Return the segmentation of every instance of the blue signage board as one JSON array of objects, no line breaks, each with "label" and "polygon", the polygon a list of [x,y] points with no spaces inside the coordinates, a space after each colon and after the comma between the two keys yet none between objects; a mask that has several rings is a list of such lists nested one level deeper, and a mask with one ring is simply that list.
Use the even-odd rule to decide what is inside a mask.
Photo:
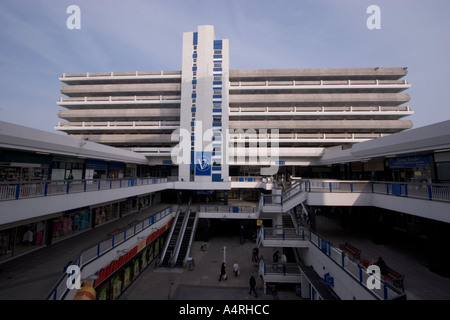
[{"label": "blue signage board", "polygon": [[333,277],[329,275],[331,274],[327,273],[325,274],[324,275],[324,284],[328,286],[334,287],[334,277]]},{"label": "blue signage board", "polygon": [[196,152],[195,159],[195,175],[198,176],[211,176],[211,152]]},{"label": "blue signage board", "polygon": [[427,156],[407,156],[405,157],[401,157],[389,158],[389,168],[393,169],[410,168],[425,167],[429,167],[430,165],[429,157]]}]

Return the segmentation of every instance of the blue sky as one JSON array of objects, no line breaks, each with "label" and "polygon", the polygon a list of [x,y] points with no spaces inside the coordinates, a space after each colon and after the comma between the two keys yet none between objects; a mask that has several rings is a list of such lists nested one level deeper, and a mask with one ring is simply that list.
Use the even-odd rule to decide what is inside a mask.
[{"label": "blue sky", "polygon": [[[448,102],[445,97],[449,90],[450,60],[450,1],[438,0],[421,1],[413,0],[270,0],[121,0],[0,0],[0,120],[52,132],[58,121],[57,112],[62,109],[55,102],[61,97],[60,88],[63,84],[57,79],[64,73],[181,70],[181,55],[182,33],[196,30],[198,25],[214,25],[217,39],[230,39],[230,65],[232,69],[362,67],[408,67],[407,80],[413,85],[407,92],[412,96],[409,104],[416,114],[408,118],[418,127],[450,119]],[[370,5],[378,5],[381,11],[381,29],[369,30],[365,24],[370,15],[366,11]],[[66,22],[71,15],[65,12],[70,5],[79,5],[81,12],[81,29],[68,30]]]}]

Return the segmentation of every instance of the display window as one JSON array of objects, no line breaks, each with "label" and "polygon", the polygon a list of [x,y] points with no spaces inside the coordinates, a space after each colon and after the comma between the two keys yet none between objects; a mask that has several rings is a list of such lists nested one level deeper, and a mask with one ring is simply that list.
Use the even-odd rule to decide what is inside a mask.
[{"label": "display window", "polygon": [[52,227],[52,239],[57,240],[86,230],[90,228],[90,215],[88,209],[67,213],[57,219],[53,220]]},{"label": "display window", "polygon": [[27,252],[35,249],[44,245],[45,243],[46,221],[40,221],[0,231],[0,260],[4,260]]}]

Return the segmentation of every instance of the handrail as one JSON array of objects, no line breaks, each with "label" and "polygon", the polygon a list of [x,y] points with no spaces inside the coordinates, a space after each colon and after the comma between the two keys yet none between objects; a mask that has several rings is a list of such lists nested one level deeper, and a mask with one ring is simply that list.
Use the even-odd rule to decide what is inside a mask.
[{"label": "handrail", "polygon": [[[167,240],[164,245],[164,247],[160,258],[159,261],[161,264],[164,259],[167,252],[171,237],[172,237],[175,227],[180,215],[181,209],[179,205],[176,214],[174,218],[173,223],[168,235]],[[156,265],[157,268],[160,265]]]},{"label": "handrail", "polygon": [[195,212],[195,217],[192,230],[189,241],[189,244],[186,252],[186,256],[183,260],[183,266],[185,265],[190,252],[195,235],[199,219],[199,215],[198,212]]},{"label": "handrail", "polygon": [[450,184],[426,183],[404,182],[374,181],[354,181],[332,180],[306,180],[305,188],[306,192],[312,192],[316,191],[323,192],[326,190],[331,193],[338,192],[357,193],[372,193],[389,195],[394,196],[399,196],[408,198],[423,199],[437,201],[450,202]]},{"label": "handrail", "polygon": [[314,244],[319,249],[334,262],[338,265],[352,277],[356,281],[378,299],[385,300],[394,299],[398,299],[405,296],[405,294],[391,286],[382,279],[379,279],[380,283],[380,289],[371,289],[367,287],[367,280],[370,275],[363,271],[361,265],[354,262],[350,259],[338,248],[333,247],[331,243],[322,238],[317,234],[310,230],[310,243]]},{"label": "handrail", "polygon": [[[112,236],[103,241],[98,243],[98,244],[82,250],[78,257],[70,262],[71,263],[81,268],[106,253],[113,249],[118,245],[128,240],[127,236],[127,229],[126,231],[121,232],[119,237],[120,241],[115,240],[117,236]],[[46,300],[61,300],[66,294],[68,289],[66,284],[67,276],[64,269],[64,271],[57,283],[49,293],[46,298]],[[146,221],[148,225],[137,232],[135,227],[135,231],[133,235],[134,236],[147,229],[157,222],[164,218],[172,212],[172,206],[168,207],[141,221],[133,225],[135,226],[140,224],[143,225]],[[95,251],[95,258],[84,260],[83,255],[91,251]],[[110,247],[104,247],[104,244],[109,244]],[[103,248],[103,251],[100,249]]]},{"label": "handrail", "polygon": [[58,195],[78,193],[106,190],[124,188],[155,184],[168,182],[168,178],[154,178],[149,177],[145,178],[133,178],[111,179],[91,179],[69,180],[50,180],[26,181],[0,182],[0,201],[12,200],[16,200],[35,197],[42,197],[54,195]]},{"label": "handrail", "polygon": [[173,253],[168,261],[169,267],[171,267],[175,266],[181,246],[189,219],[191,211],[191,210],[192,209],[188,208],[185,215],[184,215],[182,223],[176,244]]}]

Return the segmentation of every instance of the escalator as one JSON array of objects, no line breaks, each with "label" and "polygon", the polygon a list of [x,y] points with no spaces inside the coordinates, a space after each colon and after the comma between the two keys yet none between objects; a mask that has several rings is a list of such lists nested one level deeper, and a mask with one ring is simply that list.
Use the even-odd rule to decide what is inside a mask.
[{"label": "escalator", "polygon": [[173,257],[177,244],[179,237],[182,232],[183,223],[186,215],[186,210],[182,209],[176,214],[175,221],[165,247],[161,259],[161,263],[158,265],[164,267],[169,267],[169,264]]},{"label": "escalator", "polygon": [[197,212],[189,212],[189,215],[184,234],[182,239],[180,245],[177,257],[176,256],[176,261],[174,265],[176,267],[184,267],[184,263],[188,257],[190,252],[190,248],[195,234],[196,226],[198,222],[198,216]]}]

